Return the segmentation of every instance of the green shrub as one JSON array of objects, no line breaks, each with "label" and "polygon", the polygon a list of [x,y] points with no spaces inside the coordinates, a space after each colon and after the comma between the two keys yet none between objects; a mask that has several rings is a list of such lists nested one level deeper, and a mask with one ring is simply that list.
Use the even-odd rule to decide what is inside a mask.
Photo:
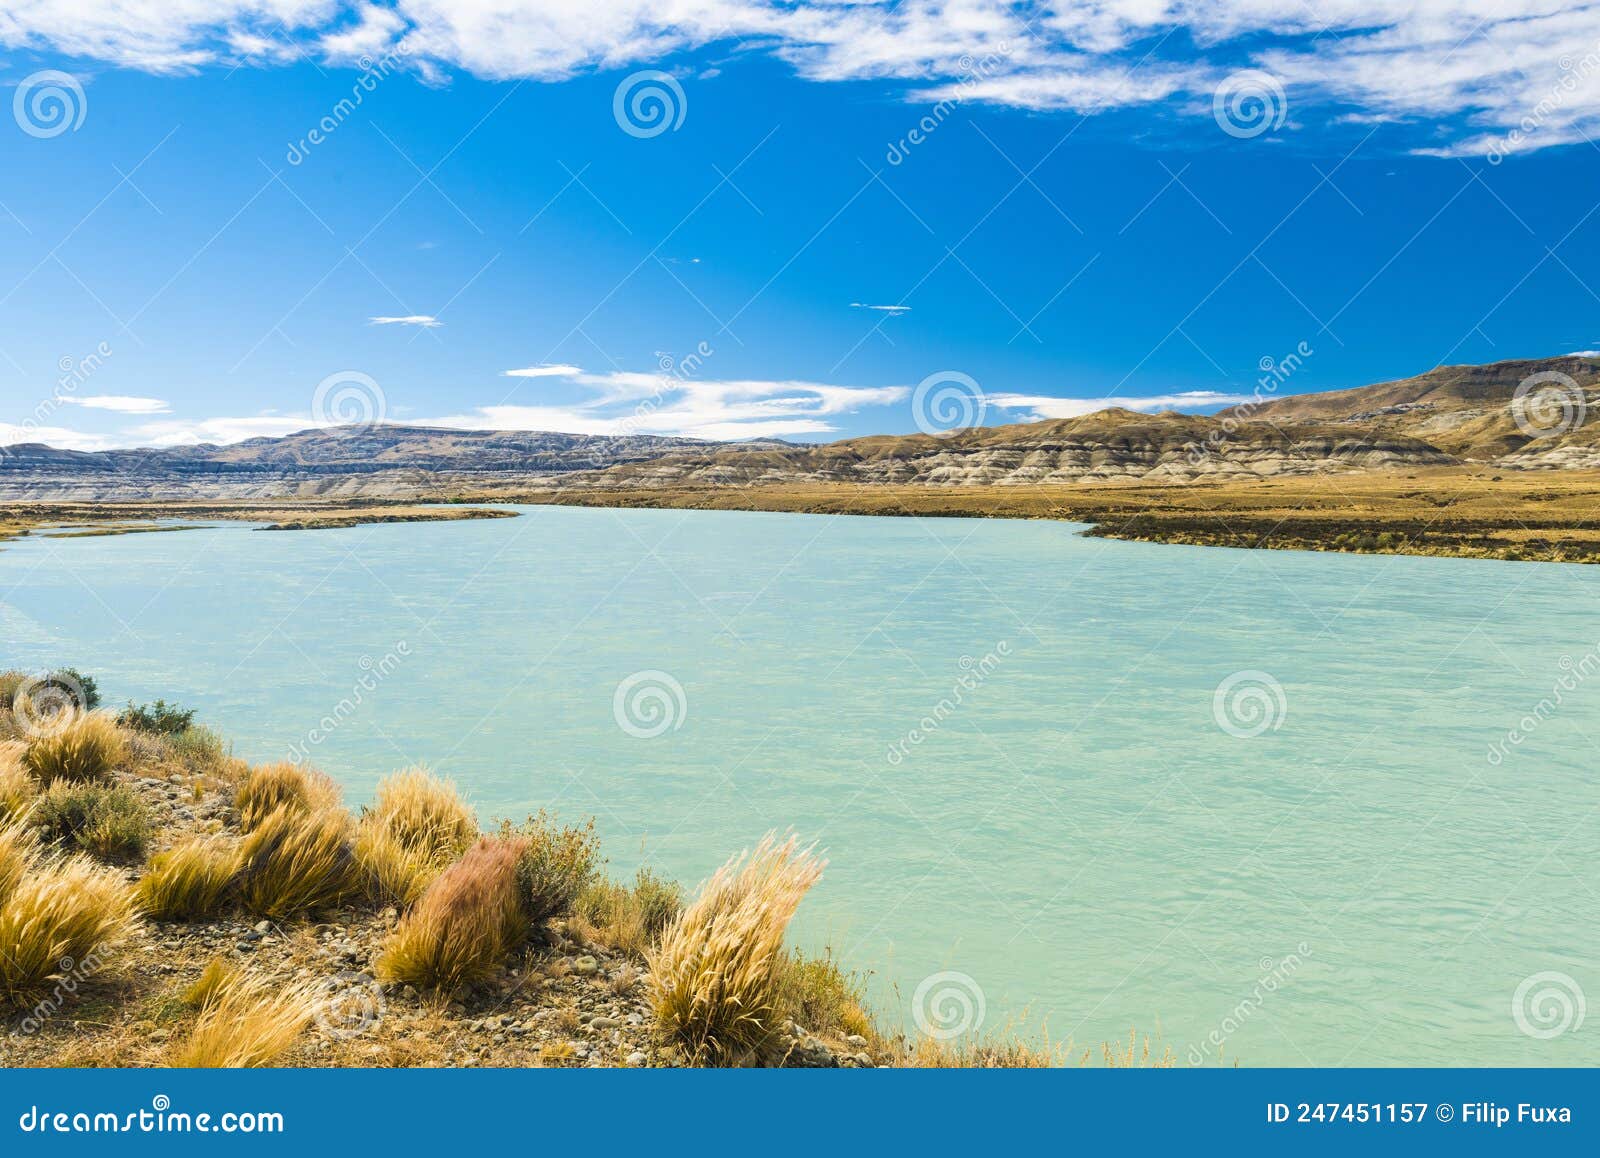
[{"label": "green shrub", "polygon": [[195,773],[216,772],[229,758],[229,749],[218,732],[201,725],[192,725],[167,737],[166,741],[169,752],[190,771]]},{"label": "green shrub", "polygon": [[171,736],[181,733],[192,726],[195,710],[183,709],[175,704],[170,705],[162,698],[151,704],[135,705],[131,700],[118,717],[118,723],[122,726],[140,732]]},{"label": "green shrub", "polygon": [[82,784],[58,780],[38,797],[31,816],[44,838],[65,848],[86,851],[105,858],[133,858],[142,854],[150,838],[150,822],[146,806],[137,793],[125,785]]},{"label": "green shrub", "polygon": [[548,919],[568,912],[585,886],[592,880],[599,862],[598,844],[592,817],[582,826],[560,826],[555,817],[542,810],[519,827],[502,824],[502,835],[519,837],[528,842],[517,862],[516,876],[525,909],[536,928]]}]

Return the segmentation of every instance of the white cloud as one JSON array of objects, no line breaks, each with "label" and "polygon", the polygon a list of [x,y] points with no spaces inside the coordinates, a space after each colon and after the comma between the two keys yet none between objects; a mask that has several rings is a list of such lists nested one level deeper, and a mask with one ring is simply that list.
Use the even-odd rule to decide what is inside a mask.
[{"label": "white cloud", "polygon": [[558,80],[587,69],[619,69],[662,60],[677,51],[720,42],[772,53],[812,80],[898,80],[913,101],[966,100],[1085,112],[1172,100],[1193,115],[1210,118],[1211,93],[1222,76],[1245,66],[1269,70],[1283,81],[1294,116],[1321,104],[1332,118],[1424,120],[1439,131],[1435,153],[1509,153],[1584,139],[1600,128],[1600,0],[1326,0],[1298,6],[1275,0],[901,0],[649,0],[387,0],[377,3],[314,0],[121,0],[112,6],[72,0],[9,0],[0,11],[0,46],[28,51],[48,47],[81,57],[160,72],[181,72],[216,63],[279,64],[305,54],[338,63],[395,52],[428,79],[458,68],[483,77]]},{"label": "white cloud", "polygon": [[137,425],[116,438],[115,445],[161,447],[192,445],[203,443],[230,444],[257,437],[273,437],[286,435],[323,425],[309,416],[287,416],[264,414],[246,417],[219,417],[197,420],[177,420],[154,422]]},{"label": "white cloud", "polygon": [[169,404],[164,400],[144,397],[113,395],[92,395],[83,397],[61,396],[60,402],[90,408],[129,414],[159,414],[171,412]]},{"label": "white cloud", "polygon": [[897,304],[885,305],[851,302],[852,308],[864,309],[883,312],[895,316],[911,311],[911,307]]},{"label": "white cloud", "polygon": [[106,436],[85,433],[61,427],[20,425],[0,422],[0,447],[28,443],[42,444],[59,449],[90,451],[101,450],[120,443]]},{"label": "white cloud", "polygon": [[583,373],[579,367],[565,364],[543,364],[534,366],[503,371],[503,376],[523,378],[537,378],[552,377],[567,378]]},{"label": "white cloud", "polygon": [[545,430],[588,435],[675,435],[718,440],[830,433],[839,429],[830,419],[865,408],[899,403],[910,394],[907,387],[848,387],[797,380],[704,380],[643,372],[588,372],[575,367],[558,367],[561,373],[538,376],[559,377],[592,392],[592,399],[569,406],[528,406],[505,402],[461,414],[420,421],[425,424],[474,429]]},{"label": "white cloud", "polygon": [[986,395],[988,405],[1008,410],[1028,410],[1028,420],[1074,418],[1114,407],[1146,413],[1154,413],[1167,410],[1195,411],[1242,403],[1250,400],[1250,396],[1209,391],[1189,391],[1165,395],[1142,397],[1123,397],[1113,396],[1096,399],[1063,398],[1050,396],[1003,393]]},{"label": "white cloud", "polygon": [[370,323],[376,325],[403,325],[430,328],[438,327],[444,324],[435,317],[430,315],[408,315],[406,316],[374,316],[369,319]]}]

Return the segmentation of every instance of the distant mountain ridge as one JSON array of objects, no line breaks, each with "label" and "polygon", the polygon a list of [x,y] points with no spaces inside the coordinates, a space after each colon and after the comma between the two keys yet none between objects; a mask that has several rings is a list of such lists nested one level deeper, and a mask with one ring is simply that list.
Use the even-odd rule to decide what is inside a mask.
[{"label": "distant mountain ridge", "polygon": [[605,489],[699,485],[748,486],[802,481],[913,484],[937,486],[1050,484],[1144,480],[1152,483],[1432,466],[1476,460],[1508,469],[1600,469],[1600,357],[1571,356],[1439,368],[1418,376],[1346,390],[1259,399],[1209,416],[1107,409],[1080,417],[965,430],[943,435],[870,436],[814,446],[772,439],[732,444],[663,436],[589,436],[548,432],[476,431],[386,424],[315,429],[228,445],[83,452],[26,444],[0,448],[0,500],[45,500],[321,497],[422,497],[564,488]]}]

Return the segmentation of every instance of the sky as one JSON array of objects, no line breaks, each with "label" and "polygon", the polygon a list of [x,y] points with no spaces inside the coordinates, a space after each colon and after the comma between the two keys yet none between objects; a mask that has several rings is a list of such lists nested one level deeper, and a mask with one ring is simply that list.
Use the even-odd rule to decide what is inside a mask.
[{"label": "sky", "polygon": [[1466,0],[1191,3],[1177,0],[898,0],[449,1],[350,4],[329,0],[129,0],[114,7],[71,0],[11,0],[0,13],[0,440],[78,448],[223,442],[357,420],[614,434],[817,440],[1079,415],[1107,405],[1205,412],[1251,396],[1357,386],[1448,365],[1600,348],[1600,79],[1600,4]]}]

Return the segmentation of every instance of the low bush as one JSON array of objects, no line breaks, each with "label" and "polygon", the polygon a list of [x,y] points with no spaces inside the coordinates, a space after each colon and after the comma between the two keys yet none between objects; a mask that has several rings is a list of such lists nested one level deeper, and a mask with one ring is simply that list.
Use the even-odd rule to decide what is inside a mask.
[{"label": "low bush", "polygon": [[226,911],[231,901],[231,890],[240,866],[239,852],[218,839],[196,838],[152,857],[148,870],[137,886],[137,896],[142,909],[155,920],[173,921],[217,918]]},{"label": "low bush", "polygon": [[279,762],[253,767],[238,788],[235,801],[242,829],[247,832],[255,828],[270,814],[284,807],[303,812],[335,808],[339,803],[338,787],[323,773],[294,763]]},{"label": "low bush", "polygon": [[223,774],[230,760],[229,751],[221,736],[210,728],[199,725],[192,725],[175,734],[168,736],[166,742],[171,755],[185,766],[188,771],[198,774]]},{"label": "low bush", "polygon": [[150,819],[144,802],[131,787],[120,784],[79,783],[57,780],[35,800],[31,818],[45,839],[70,850],[82,850],[107,859],[134,858],[142,855],[150,837]]},{"label": "low bush", "polygon": [[784,1016],[786,957],[782,938],[801,900],[821,876],[823,863],[810,848],[802,849],[793,836],[781,843],[769,833],[752,853],[732,857],[704,884],[699,895],[663,933],[660,943],[649,955],[649,992],[659,1026],[693,1062],[720,1065],[758,1064],[771,1060]]},{"label": "low bush", "polygon": [[841,968],[828,953],[820,957],[810,957],[794,950],[785,960],[781,972],[781,1003],[787,1014],[813,1034],[826,1038],[840,1038],[856,1035],[875,1040],[878,1035],[866,1009],[864,979]]},{"label": "low bush", "polygon": [[593,879],[580,893],[573,905],[574,916],[582,922],[590,938],[619,951],[643,957],[662,932],[681,912],[683,902],[681,886],[656,875],[649,868],[640,868],[632,887],[605,879]]},{"label": "low bush", "polygon": [[175,1066],[189,1068],[245,1068],[271,1065],[291,1048],[316,1015],[318,994],[314,986],[304,982],[283,986],[240,975],[218,973],[210,992],[201,995],[201,1011],[191,1032],[173,1048],[169,1061]]},{"label": "low bush", "polygon": [[548,919],[568,912],[584,888],[593,878],[600,859],[593,818],[580,826],[561,826],[553,816],[542,811],[519,827],[502,824],[502,837],[520,839],[524,849],[517,866],[516,876],[524,907],[536,930]]},{"label": "low bush", "polygon": [[178,734],[191,727],[196,712],[191,709],[183,709],[175,704],[170,705],[162,698],[151,704],[135,705],[131,700],[116,719],[120,726],[144,733],[170,736]]},{"label": "low bush", "polygon": [[0,907],[0,1004],[23,1005],[73,968],[98,959],[115,949],[133,930],[135,909],[131,892],[116,871],[98,866],[86,857],[45,858],[34,855]]},{"label": "low bush", "polygon": [[22,757],[24,767],[45,786],[60,781],[85,783],[107,780],[123,758],[126,748],[123,736],[112,718],[103,713],[87,712],[74,715],[28,741]]},{"label": "low bush", "polygon": [[518,866],[527,844],[521,837],[484,837],[434,881],[390,936],[375,966],[380,979],[448,992],[487,980],[528,937],[532,928],[519,889]]},{"label": "low bush", "polygon": [[359,894],[360,877],[350,840],[350,819],[344,812],[326,808],[308,812],[293,804],[285,804],[263,817],[246,836],[240,847],[240,896],[246,909],[259,916],[278,919],[337,907]]}]

